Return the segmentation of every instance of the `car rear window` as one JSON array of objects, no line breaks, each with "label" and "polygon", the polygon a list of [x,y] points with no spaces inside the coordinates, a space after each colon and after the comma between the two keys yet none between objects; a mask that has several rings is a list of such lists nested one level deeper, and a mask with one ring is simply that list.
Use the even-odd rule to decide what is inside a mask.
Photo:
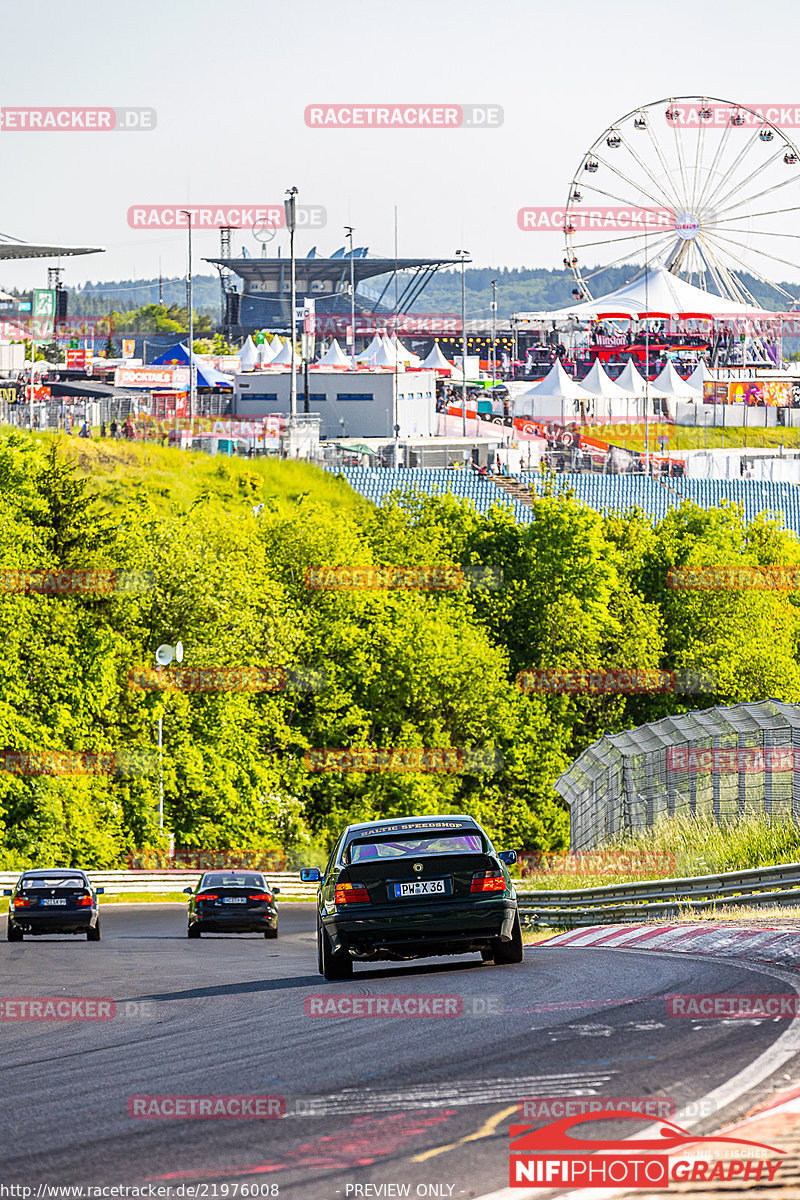
[{"label": "car rear window", "polygon": [[86,882],[81,876],[48,876],[22,877],[20,886],[27,890],[39,888],[47,889],[68,888],[75,888],[86,889]]},{"label": "car rear window", "polygon": [[218,872],[208,874],[203,877],[201,886],[205,888],[210,887],[224,887],[265,888],[265,882],[262,875],[253,873],[245,873],[235,874]]},{"label": "car rear window", "polygon": [[348,861],[352,863],[436,854],[482,853],[484,848],[482,835],[478,832],[455,835],[451,834],[409,838],[374,839],[356,840],[350,843],[348,850]]}]

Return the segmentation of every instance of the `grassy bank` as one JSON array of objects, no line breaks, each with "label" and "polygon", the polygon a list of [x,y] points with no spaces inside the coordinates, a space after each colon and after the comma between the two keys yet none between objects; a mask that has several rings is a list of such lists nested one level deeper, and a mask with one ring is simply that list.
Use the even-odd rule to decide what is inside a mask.
[{"label": "grassy bank", "polygon": [[[525,890],[550,890],[573,889],[650,879],[707,875],[800,861],[800,823],[755,817],[718,824],[707,818],[678,817],[661,821],[651,830],[616,839],[583,856],[577,855],[549,858],[545,869],[526,874],[519,884]],[[580,870],[584,862],[590,869]]]},{"label": "grassy bank", "polygon": [[[758,426],[759,412],[763,423],[763,410],[758,410],[748,428],[715,426],[709,423],[709,428],[651,423],[649,427],[649,447],[651,452],[660,453],[659,437],[667,437],[669,451],[673,453],[690,449],[726,449],[745,448],[798,449],[800,445],[800,428],[766,428]],[[585,426],[585,432],[596,438],[630,450],[644,450],[644,424],[616,424]]]}]

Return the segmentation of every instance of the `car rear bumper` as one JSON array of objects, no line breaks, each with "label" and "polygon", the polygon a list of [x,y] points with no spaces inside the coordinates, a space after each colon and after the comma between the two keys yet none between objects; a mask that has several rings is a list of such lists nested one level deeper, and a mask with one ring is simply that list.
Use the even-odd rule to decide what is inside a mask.
[{"label": "car rear bumper", "polygon": [[27,934],[72,933],[84,932],[98,922],[98,910],[89,908],[20,913],[19,910],[9,915],[9,922]]},{"label": "car rear bumper", "polygon": [[201,931],[238,933],[251,932],[263,932],[268,929],[276,929],[278,925],[278,918],[277,913],[264,912],[245,915],[241,911],[228,913],[220,911],[209,914],[191,914],[188,919],[189,927],[198,927]]},{"label": "car rear bumper", "polygon": [[364,957],[407,956],[444,953],[457,953],[480,947],[498,938],[510,940],[517,911],[516,899],[489,900],[428,905],[398,912],[396,906],[373,908],[362,916],[341,911],[321,917],[331,942],[333,952],[346,951]]}]

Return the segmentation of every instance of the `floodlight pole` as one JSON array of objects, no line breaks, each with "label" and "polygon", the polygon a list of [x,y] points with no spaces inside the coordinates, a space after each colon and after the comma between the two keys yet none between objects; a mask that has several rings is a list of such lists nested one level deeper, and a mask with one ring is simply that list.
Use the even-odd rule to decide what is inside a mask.
[{"label": "floodlight pole", "polygon": [[353,241],[354,227],[348,226],[344,227],[349,240],[350,246],[350,284],[351,306],[351,370],[355,371],[355,303],[354,280],[354,250]]},{"label": "floodlight pole", "polygon": [[461,307],[462,329],[462,437],[467,438],[467,392],[466,369],[467,344],[466,323],[465,267],[469,252],[460,248],[455,254],[461,259]]},{"label": "floodlight pole", "polygon": [[296,273],[294,239],[296,223],[296,195],[298,190],[295,186],[287,190],[285,203],[286,222],[290,236],[290,289],[291,293],[290,334],[291,356],[290,395],[290,417],[293,422],[297,415],[297,380],[295,354],[296,310]]},{"label": "floodlight pole", "polygon": [[187,281],[187,300],[189,321],[188,346],[190,385],[189,386],[189,418],[192,423],[195,416],[196,402],[196,378],[193,355],[193,290],[192,267],[192,212],[188,210],[181,210],[182,215],[186,215],[188,226],[188,258]]}]

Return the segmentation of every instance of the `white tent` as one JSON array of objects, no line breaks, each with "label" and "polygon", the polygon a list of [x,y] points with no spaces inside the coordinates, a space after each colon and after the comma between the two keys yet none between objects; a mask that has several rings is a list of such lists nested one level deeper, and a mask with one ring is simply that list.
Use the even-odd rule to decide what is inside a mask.
[{"label": "white tent", "polygon": [[430,351],[420,365],[425,368],[440,370],[451,369],[453,364],[446,359],[442,352],[438,342],[434,342]]},{"label": "white tent", "polygon": [[371,365],[377,367],[394,367],[396,364],[396,356],[393,348],[387,339],[386,344],[382,341],[375,351],[370,361]]},{"label": "white tent", "polygon": [[280,352],[283,344],[281,339],[276,334],[270,342],[264,342],[258,347],[259,353],[259,362],[261,366],[271,364]]},{"label": "white tent", "polygon": [[248,335],[240,351],[241,367],[242,371],[252,371],[259,359],[259,354],[257,348],[253,342],[252,337]]},{"label": "white tent", "polygon": [[668,361],[654,382],[654,388],[670,397],[684,399],[699,399],[701,391],[682,379],[675,369],[672,363]]},{"label": "white tent", "polygon": [[660,317],[664,314],[689,314],[709,317],[727,315],[766,316],[764,310],[721,297],[689,283],[671,272],[661,263],[641,272],[632,281],[601,297],[555,310],[514,314],[515,318],[531,321],[569,319],[584,321],[612,314],[638,318],[647,313]]},{"label": "white tent", "polygon": [[609,377],[598,358],[593,365],[586,377],[581,382],[581,386],[593,395],[611,399],[625,399],[627,394]]},{"label": "white tent", "polygon": [[570,399],[588,398],[589,393],[582,385],[571,378],[564,370],[561,361],[557,359],[544,379],[535,385],[524,395],[535,395],[541,397],[556,397]]},{"label": "white tent", "polygon": [[409,366],[415,368],[422,366],[422,361],[420,357],[403,345],[403,343],[394,335],[391,342],[392,353],[396,355],[398,362]]},{"label": "white tent", "polygon": [[616,384],[627,393],[637,397],[642,397],[646,395],[647,384],[645,379],[639,372],[633,362],[629,360],[626,364],[623,370],[616,380]]},{"label": "white tent", "polygon": [[707,381],[713,381],[714,377],[706,365],[704,360],[701,359],[693,371],[685,381],[686,385],[698,389],[702,394],[703,390],[703,384]]},{"label": "white tent", "polygon": [[590,401],[594,399],[582,386],[568,376],[561,365],[560,361],[556,360],[547,376],[529,389],[514,397],[514,415],[526,415],[538,419],[559,419],[563,421],[575,420],[580,410],[579,400]]},{"label": "white tent", "polygon": [[360,354],[356,356],[356,362],[362,364],[372,364],[377,351],[382,348],[382,343],[381,338],[375,335],[370,343]]},{"label": "white tent", "polygon": [[299,355],[293,350],[290,340],[287,339],[278,355],[273,360],[271,365],[280,366],[290,366],[292,363],[292,357],[294,357],[294,364],[299,365],[302,361]]},{"label": "white tent", "polygon": [[339,345],[338,340],[334,339],[325,354],[320,357],[317,364],[319,366],[334,367],[342,367],[346,368],[351,366],[351,359],[345,355]]}]

